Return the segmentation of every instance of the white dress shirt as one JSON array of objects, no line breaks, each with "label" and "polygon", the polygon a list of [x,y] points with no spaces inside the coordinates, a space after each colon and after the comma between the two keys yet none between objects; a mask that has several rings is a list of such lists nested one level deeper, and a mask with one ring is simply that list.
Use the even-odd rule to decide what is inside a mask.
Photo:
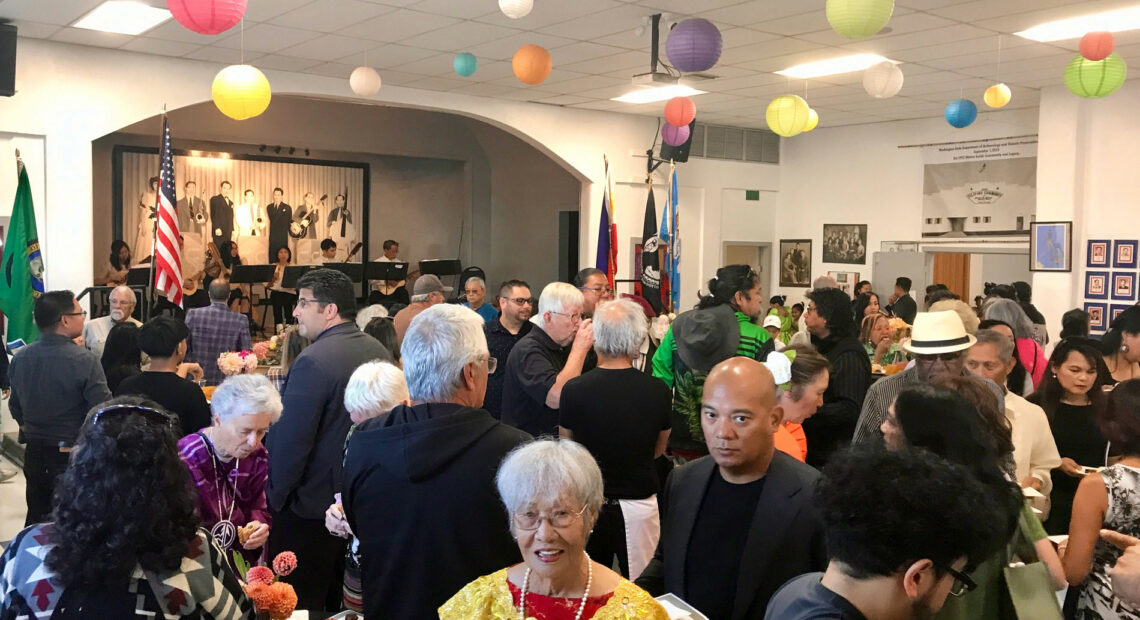
[{"label": "white dress shirt", "polygon": [[1031,476],[1042,482],[1041,492],[1048,497],[1051,490],[1051,470],[1060,466],[1061,459],[1052,434],[1047,416],[1042,408],[1007,390],[1005,397],[1005,413],[1012,426],[1012,439],[1014,446],[1014,458],[1018,483]]}]

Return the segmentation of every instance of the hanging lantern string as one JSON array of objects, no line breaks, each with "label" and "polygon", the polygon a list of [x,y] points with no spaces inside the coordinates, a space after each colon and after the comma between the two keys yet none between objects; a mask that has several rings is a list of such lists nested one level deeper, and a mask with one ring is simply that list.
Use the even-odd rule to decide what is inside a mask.
[{"label": "hanging lantern string", "polygon": [[241,62],[240,64],[244,65],[244,16],[240,22],[240,32],[241,50],[240,54]]},{"label": "hanging lantern string", "polygon": [[997,78],[1000,83],[1001,65],[1002,39],[1002,36],[999,32],[998,40],[997,59]]}]

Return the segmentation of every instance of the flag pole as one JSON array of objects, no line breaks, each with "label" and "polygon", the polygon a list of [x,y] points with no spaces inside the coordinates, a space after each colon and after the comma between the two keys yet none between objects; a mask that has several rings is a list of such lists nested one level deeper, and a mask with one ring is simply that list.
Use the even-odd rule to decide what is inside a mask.
[{"label": "flag pole", "polygon": [[[155,284],[155,264],[157,260],[156,252],[157,244],[158,212],[162,181],[161,180],[161,169],[162,165],[160,160],[160,186],[156,192],[155,203],[152,207],[153,212],[155,216],[152,234],[152,242],[150,256],[150,270],[148,284],[149,291],[147,296],[152,302],[150,307],[151,311],[157,304],[157,294]],[[162,107],[162,117],[165,122],[166,115],[166,104],[164,103]],[[160,130],[160,151],[162,142],[165,138]],[[151,318],[148,311],[146,319]]]}]

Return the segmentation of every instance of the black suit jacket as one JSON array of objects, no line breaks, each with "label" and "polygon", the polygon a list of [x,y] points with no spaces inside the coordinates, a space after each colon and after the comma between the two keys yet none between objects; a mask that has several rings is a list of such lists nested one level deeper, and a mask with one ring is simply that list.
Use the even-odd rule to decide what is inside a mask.
[{"label": "black suit jacket", "polygon": [[[219,194],[210,198],[209,207],[212,230],[211,234],[214,238],[216,244],[221,240],[230,241],[233,233],[233,200],[227,200],[223,195]],[[219,251],[224,258],[229,255],[228,248],[219,247]],[[222,234],[216,234],[220,228]]]},{"label": "black suit jacket", "polygon": [[908,294],[900,298],[892,305],[888,309],[894,316],[902,319],[908,324],[913,324],[917,313],[917,305],[915,300]]},{"label": "black suit jacket", "polygon": [[334,493],[340,490],[345,440],[352,423],[344,405],[345,388],[353,371],[363,363],[375,360],[393,361],[391,355],[383,345],[358,329],[352,321],[325,330],[293,363],[282,390],[283,414],[266,437],[266,447],[274,455],[270,462],[267,495],[269,507],[276,513],[288,508],[304,519],[322,519]]},{"label": "black suit jacket", "polygon": [[[824,570],[828,564],[822,521],[812,499],[819,472],[779,451],[775,451],[755,513],[751,517],[751,526],[740,565],[731,620],[762,620],[770,597],[788,580],[804,573]],[[703,457],[674,470],[667,480],[659,499],[661,510],[661,537],[654,557],[635,583],[656,597],[669,591],[685,599],[686,564],[689,542],[716,464],[712,457]]]}]

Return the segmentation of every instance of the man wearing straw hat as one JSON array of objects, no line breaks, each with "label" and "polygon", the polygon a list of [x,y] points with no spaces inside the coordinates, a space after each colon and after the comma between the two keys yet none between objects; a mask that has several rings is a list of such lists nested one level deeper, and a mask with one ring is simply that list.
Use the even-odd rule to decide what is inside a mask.
[{"label": "man wearing straw hat", "polygon": [[[883,379],[872,385],[866,396],[853,439],[855,444],[881,439],[880,427],[889,407],[901,391],[907,387],[927,382],[938,376],[966,375],[965,362],[966,351],[976,342],[976,338],[966,333],[965,327],[955,311],[941,311],[920,313],[916,315],[909,340],[905,340],[901,346],[914,357],[914,364],[900,373]],[[1000,408],[1004,411],[1004,396],[1001,388],[987,379],[987,384],[998,398]]]}]

